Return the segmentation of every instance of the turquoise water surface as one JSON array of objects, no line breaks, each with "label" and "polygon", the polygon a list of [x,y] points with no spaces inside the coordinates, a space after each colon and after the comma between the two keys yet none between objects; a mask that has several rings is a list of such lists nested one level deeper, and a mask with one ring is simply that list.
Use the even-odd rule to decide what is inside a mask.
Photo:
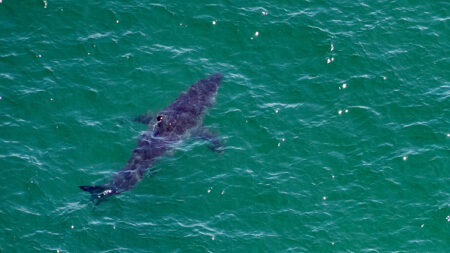
[{"label": "turquoise water surface", "polygon": [[[0,230],[0,252],[450,252],[450,2],[444,0],[422,1],[405,0],[389,1],[271,1],[33,1],[3,0],[0,4]],[[157,173],[147,176],[133,189],[95,206],[77,186],[105,183],[125,165],[145,126],[131,120],[141,113],[161,111],[194,82],[216,72],[225,74],[214,105],[205,116],[203,123],[217,133],[226,146],[222,154],[209,151],[206,141],[186,139],[153,166]]]}]

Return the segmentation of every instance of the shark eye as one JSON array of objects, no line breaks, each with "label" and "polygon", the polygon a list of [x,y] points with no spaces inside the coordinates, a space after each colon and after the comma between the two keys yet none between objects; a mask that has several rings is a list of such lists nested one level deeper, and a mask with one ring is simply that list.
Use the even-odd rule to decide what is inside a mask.
[{"label": "shark eye", "polygon": [[164,118],[162,116],[158,116],[157,119],[158,123],[159,122]]}]

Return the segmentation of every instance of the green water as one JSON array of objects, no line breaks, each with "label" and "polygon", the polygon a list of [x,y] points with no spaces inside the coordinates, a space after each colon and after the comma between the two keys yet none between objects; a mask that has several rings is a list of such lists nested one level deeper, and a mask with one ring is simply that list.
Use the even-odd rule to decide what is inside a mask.
[{"label": "green water", "polygon": [[[216,1],[33,1],[4,0],[0,5],[0,246],[0,252],[447,252],[450,248],[450,3],[444,0],[422,1]],[[214,105],[205,117],[204,123],[219,133],[227,148],[223,154],[212,153],[201,140],[185,140],[154,166],[158,173],[146,176],[135,188],[97,206],[90,203],[88,194],[79,190],[78,185],[105,183],[125,165],[145,126],[130,120],[145,111],[158,112],[196,81],[215,72],[226,74]]]}]

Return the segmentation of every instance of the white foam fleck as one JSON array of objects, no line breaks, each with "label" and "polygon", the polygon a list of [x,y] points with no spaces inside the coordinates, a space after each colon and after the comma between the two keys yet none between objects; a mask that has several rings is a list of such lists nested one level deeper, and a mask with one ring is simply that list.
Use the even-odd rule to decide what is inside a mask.
[{"label": "white foam fleck", "polygon": [[222,190],[221,195],[224,195],[225,191],[226,190]]},{"label": "white foam fleck", "polygon": [[346,108],[345,113],[348,113],[348,109],[347,110]]},{"label": "white foam fleck", "polygon": [[334,57],[332,57],[331,59],[332,63],[334,61]]},{"label": "white foam fleck", "polygon": [[50,101],[54,101],[54,99],[52,98],[50,98]]},{"label": "white foam fleck", "polygon": [[279,142],[278,144],[277,144],[279,148],[281,144]]},{"label": "white foam fleck", "polygon": [[403,156],[402,160],[403,159],[405,162],[407,160],[407,156]]},{"label": "white foam fleck", "polygon": [[[61,251],[58,249],[55,251],[58,253]],[[1,0],[0,0],[0,4],[1,2]]]},{"label": "white foam fleck", "polygon": [[386,80],[388,78],[386,76],[382,76],[383,80]]},{"label": "white foam fleck", "polygon": [[[447,137],[450,137],[450,133],[449,134],[448,132]],[[0,98],[1,100],[1,96]]]},{"label": "white foam fleck", "polygon": [[113,192],[112,191],[111,189],[106,189],[108,190],[103,191],[102,195],[103,193],[103,195],[107,195]]},{"label": "white foam fleck", "polygon": [[332,245],[336,244],[334,243],[336,242],[331,242]]},{"label": "white foam fleck", "polygon": [[332,176],[333,180],[335,177],[333,174]]},{"label": "white foam fleck", "polygon": [[184,24],[180,23],[179,26],[182,26]]},{"label": "white foam fleck", "polygon": [[90,55],[90,52],[86,53],[89,55]]},{"label": "white foam fleck", "polygon": [[275,113],[278,113],[280,111],[277,109],[276,108]]},{"label": "white foam fleck", "polygon": [[330,51],[333,51],[334,49],[334,47],[332,43],[331,46]]},{"label": "white foam fleck", "polygon": [[339,110],[338,113],[340,116],[342,114],[342,110]]},{"label": "white foam fleck", "polygon": [[348,86],[347,85],[345,82],[342,86],[343,90],[344,89]]},{"label": "white foam fleck", "polygon": [[215,237],[213,236],[212,235],[211,240],[215,240]]},{"label": "white foam fleck", "polygon": [[214,19],[212,22],[213,25],[216,25],[216,21]]},{"label": "white foam fleck", "polygon": [[119,20],[116,20],[116,23],[119,23]]},{"label": "white foam fleck", "polygon": [[74,225],[71,225],[71,229],[74,229]]},{"label": "white foam fleck", "polygon": [[250,37],[251,40],[253,40],[253,37]]},{"label": "white foam fleck", "polygon": [[283,143],[285,140],[285,138],[282,138]]},{"label": "white foam fleck", "polygon": [[[267,15],[268,13],[266,11],[262,11],[262,15]],[[2,0],[0,0],[0,1],[1,1]]]},{"label": "white foam fleck", "polygon": [[211,189],[209,189],[207,190],[208,194],[211,192]]},{"label": "white foam fleck", "polygon": [[447,216],[446,219],[449,223],[450,221],[450,216]]},{"label": "white foam fleck", "polygon": [[259,37],[259,32],[257,30],[255,33],[256,38],[258,35]]},{"label": "white foam fleck", "polygon": [[323,196],[323,200],[326,200],[328,198],[325,196]]},{"label": "white foam fleck", "polygon": [[424,226],[424,224],[421,224],[421,228],[425,227]]},{"label": "white foam fleck", "polygon": [[42,58],[42,55],[41,54],[37,54],[36,58],[37,57],[38,58]]},{"label": "white foam fleck", "polygon": [[328,57],[327,59],[327,63],[328,65],[331,61]]},{"label": "white foam fleck", "polygon": [[116,228],[115,224],[113,227],[114,231]]},{"label": "white foam fleck", "polygon": [[[45,0],[43,1],[44,5],[44,8],[47,8],[47,1]],[[1,2],[1,0],[0,0],[0,4]]]},{"label": "white foam fleck", "polygon": [[0,101],[2,99],[1,95],[0,97]]}]

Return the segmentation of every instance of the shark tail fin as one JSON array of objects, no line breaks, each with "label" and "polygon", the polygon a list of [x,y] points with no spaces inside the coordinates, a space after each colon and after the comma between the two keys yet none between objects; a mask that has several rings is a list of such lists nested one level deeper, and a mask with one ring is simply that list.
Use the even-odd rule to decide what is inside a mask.
[{"label": "shark tail fin", "polygon": [[91,199],[96,201],[96,205],[97,205],[102,201],[103,201],[105,197],[111,195],[115,193],[107,185],[94,185],[92,186],[79,186],[79,188],[90,193],[91,195]]}]

